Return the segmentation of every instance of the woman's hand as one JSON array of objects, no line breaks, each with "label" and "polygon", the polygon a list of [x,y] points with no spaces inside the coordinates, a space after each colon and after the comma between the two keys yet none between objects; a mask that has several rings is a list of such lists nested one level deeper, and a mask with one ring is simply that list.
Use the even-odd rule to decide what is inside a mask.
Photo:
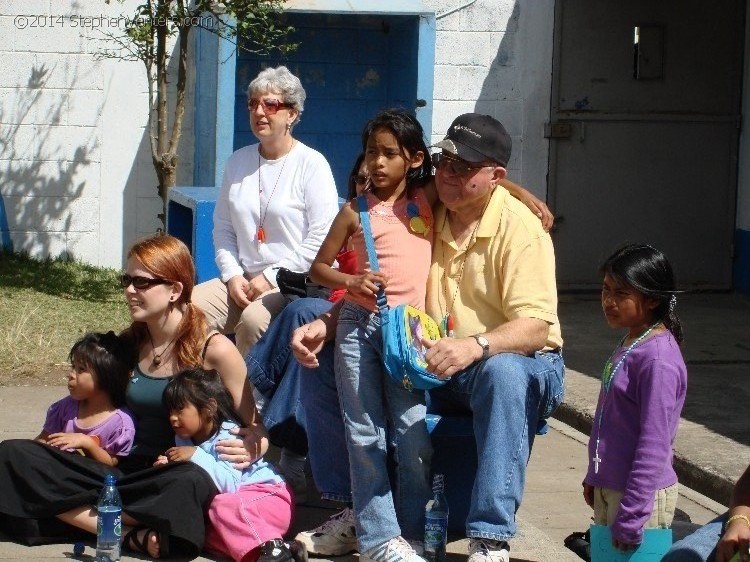
[{"label": "woman's hand", "polygon": [[719,541],[716,548],[716,562],[728,562],[736,552],[739,552],[739,559],[743,562],[748,562],[750,558],[747,551],[750,547],[750,527],[744,519],[735,519],[727,526],[723,535]]},{"label": "woman's hand", "polygon": [[217,441],[216,451],[220,453],[219,458],[225,461],[231,462],[233,466],[239,470],[246,468],[255,462],[263,455],[263,451],[267,449],[268,439],[265,429],[261,424],[250,428],[234,428],[230,431],[239,437],[238,439],[224,440]]},{"label": "woman's hand", "polygon": [[273,289],[274,288],[262,273],[251,279],[248,283],[246,294],[250,302],[254,301],[264,293]]},{"label": "woman's hand", "polygon": [[296,360],[304,367],[311,368],[316,368],[320,365],[317,359],[317,355],[323,347],[327,338],[327,325],[322,319],[317,319],[298,328],[293,331],[290,344]]},{"label": "woman's hand", "polygon": [[350,276],[346,283],[346,288],[350,293],[365,296],[371,296],[376,295],[379,289],[379,284],[384,290],[387,286],[387,277],[381,272],[367,272],[357,275]]},{"label": "woman's hand", "polygon": [[228,280],[226,284],[228,292],[231,298],[237,306],[244,310],[250,303],[247,295],[249,287],[249,282],[241,275],[236,275]]},{"label": "woman's hand", "polygon": [[594,486],[588,484],[584,482],[583,485],[583,496],[586,503],[591,509],[594,509]]}]

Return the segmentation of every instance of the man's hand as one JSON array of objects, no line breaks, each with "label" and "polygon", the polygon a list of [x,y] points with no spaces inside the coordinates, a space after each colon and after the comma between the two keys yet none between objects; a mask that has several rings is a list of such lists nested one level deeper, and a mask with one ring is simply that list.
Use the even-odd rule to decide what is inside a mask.
[{"label": "man's hand", "polygon": [[748,551],[750,543],[750,527],[744,519],[734,519],[727,527],[716,548],[716,562],[728,562],[736,552],[739,552],[739,560],[743,562],[747,562],[750,558]]},{"label": "man's hand", "polygon": [[264,293],[273,289],[274,288],[262,273],[251,279],[248,283],[248,287],[246,293],[249,301],[254,301]]},{"label": "man's hand", "polygon": [[482,358],[483,351],[474,338],[445,338],[435,341],[423,338],[423,343],[428,349],[425,355],[428,371],[434,373],[439,379],[448,378]]},{"label": "man's hand", "polygon": [[178,446],[170,448],[166,451],[165,455],[169,463],[176,462],[185,462],[190,460],[195,452],[197,447],[193,446]]},{"label": "man's hand", "polygon": [[54,433],[48,436],[47,443],[48,445],[65,450],[68,449],[79,449],[86,450],[99,445],[99,442],[90,436],[80,433]]},{"label": "man's hand", "polygon": [[296,360],[304,367],[311,368],[315,368],[319,366],[317,355],[323,347],[326,340],[328,327],[322,319],[317,319],[296,329],[295,329],[292,335],[290,344]]},{"label": "man's hand", "polygon": [[387,286],[388,277],[379,271],[374,272],[367,272],[357,275],[352,275],[346,283],[346,288],[350,293],[365,296],[372,296],[376,295],[379,289],[379,284],[384,290]]},{"label": "man's hand", "polygon": [[251,303],[247,295],[249,287],[249,282],[241,275],[236,275],[228,280],[226,284],[230,298],[234,301],[237,306],[243,309]]}]

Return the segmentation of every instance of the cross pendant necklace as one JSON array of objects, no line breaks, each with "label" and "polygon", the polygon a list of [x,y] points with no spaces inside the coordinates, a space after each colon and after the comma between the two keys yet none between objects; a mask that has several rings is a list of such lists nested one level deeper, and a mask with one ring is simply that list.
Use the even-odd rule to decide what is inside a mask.
[{"label": "cross pendant necklace", "polygon": [[594,473],[598,475],[599,465],[603,462],[599,455],[599,445],[600,441],[599,437],[602,425],[602,421],[609,392],[617,372],[633,349],[644,339],[648,336],[655,327],[661,323],[661,320],[652,325],[630,344],[621,358],[612,369],[611,362],[617,350],[620,349],[627,336],[622,339],[617,347],[605,364],[602,374],[602,386],[601,390],[604,394],[601,409],[599,416],[597,436],[595,448],[595,454],[591,461],[594,463]]}]

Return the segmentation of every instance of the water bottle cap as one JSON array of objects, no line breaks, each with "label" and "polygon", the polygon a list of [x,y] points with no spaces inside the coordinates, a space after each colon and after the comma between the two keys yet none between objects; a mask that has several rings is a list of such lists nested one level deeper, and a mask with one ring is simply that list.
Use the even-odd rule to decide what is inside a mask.
[{"label": "water bottle cap", "polygon": [[115,485],[116,481],[115,477],[113,474],[109,473],[105,476],[104,485],[107,486],[111,486]]}]

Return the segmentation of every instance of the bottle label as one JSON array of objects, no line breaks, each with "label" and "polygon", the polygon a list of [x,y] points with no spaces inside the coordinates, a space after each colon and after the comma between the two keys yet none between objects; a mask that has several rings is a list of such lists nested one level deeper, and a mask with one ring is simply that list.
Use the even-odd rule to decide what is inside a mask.
[{"label": "bottle label", "polygon": [[447,532],[448,516],[432,516],[428,514],[426,517],[424,547],[426,551],[435,551],[442,547],[446,542],[447,536]]},{"label": "bottle label", "polygon": [[113,543],[120,540],[121,532],[121,515],[122,511],[119,509],[104,510],[100,509],[98,512],[97,525],[97,542]]}]

